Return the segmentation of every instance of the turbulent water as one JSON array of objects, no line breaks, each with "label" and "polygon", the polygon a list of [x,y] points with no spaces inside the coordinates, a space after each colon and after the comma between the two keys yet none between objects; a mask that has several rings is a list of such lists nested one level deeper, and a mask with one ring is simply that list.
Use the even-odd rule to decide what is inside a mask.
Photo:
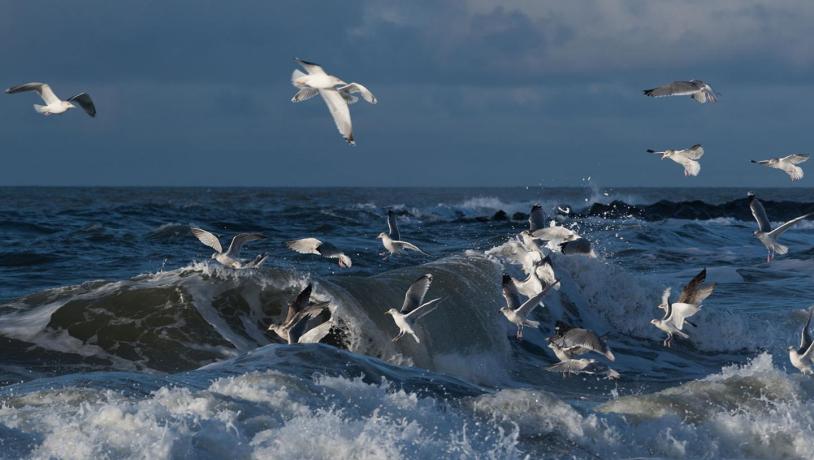
[{"label": "turbulent water", "polygon": [[[755,238],[744,189],[582,189],[114,189],[0,188],[0,456],[10,458],[665,458],[814,458],[814,381],[789,365],[786,347],[796,343],[814,292],[814,221],[804,222],[783,236],[791,251],[767,266],[765,249]],[[533,314],[541,329],[527,329],[522,343],[501,314],[500,276],[505,272],[522,279],[531,262],[515,235],[527,225],[525,212],[538,201],[549,215],[592,241],[594,256],[552,254],[552,264],[562,283]],[[617,381],[586,375],[563,378],[544,369],[557,360],[544,343],[557,319],[579,324],[605,335],[617,359],[610,365],[623,376]],[[673,286],[675,292],[703,267],[718,286],[688,330],[692,338],[663,347],[663,334],[651,325],[664,287]],[[285,306],[311,280],[316,300],[330,301],[329,331],[319,344],[282,345],[265,328],[283,317]],[[217,266],[208,250],[190,234],[189,226],[204,227],[226,238],[239,231],[261,231],[268,239],[245,245],[244,258],[266,251],[271,255],[261,270],[234,271]],[[421,344],[408,337],[391,343],[397,331],[385,310],[399,306],[409,284],[425,272],[434,274],[430,297],[444,297],[443,304],[417,326]],[[814,209],[814,191],[796,189],[756,190],[772,220],[779,222]],[[284,241],[314,235],[346,250],[353,260],[352,269],[340,269],[334,261],[289,252]],[[386,209],[398,212],[402,236],[431,254],[401,254],[383,261],[377,234],[386,229]]]}]

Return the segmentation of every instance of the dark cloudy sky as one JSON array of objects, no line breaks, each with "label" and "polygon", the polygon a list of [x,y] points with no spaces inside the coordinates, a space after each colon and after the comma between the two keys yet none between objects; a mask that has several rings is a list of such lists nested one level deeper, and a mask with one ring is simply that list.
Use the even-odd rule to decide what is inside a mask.
[{"label": "dark cloudy sky", "polygon": [[[750,165],[747,159],[814,150],[814,48],[811,44],[814,4],[811,0],[675,1],[616,0],[524,1],[213,1],[67,1],[0,0],[0,87],[36,80],[48,82],[61,97],[88,90],[100,111],[94,120],[77,111],[46,119],[32,110],[35,94],[0,95],[0,184],[5,185],[554,185],[582,185],[581,178],[591,176],[598,185],[687,186],[790,186],[783,173]],[[344,144],[320,98],[292,105],[290,78],[295,56],[318,62],[334,75],[367,85],[380,100],[375,106],[360,102],[352,107],[356,148]],[[686,98],[649,99],[640,91],[674,79],[704,79],[722,94],[718,104],[700,105]],[[706,150],[699,178],[684,178],[678,165],[644,154],[646,148],[683,147],[702,142]],[[814,185],[814,160],[811,173],[800,185]]]}]

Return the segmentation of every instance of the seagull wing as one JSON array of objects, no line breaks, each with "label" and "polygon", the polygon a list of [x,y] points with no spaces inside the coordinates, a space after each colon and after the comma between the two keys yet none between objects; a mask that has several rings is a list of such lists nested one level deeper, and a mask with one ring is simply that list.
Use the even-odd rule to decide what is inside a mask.
[{"label": "seagull wing", "polygon": [[56,96],[48,84],[37,82],[33,82],[15,86],[7,89],[6,89],[5,93],[12,94],[20,92],[35,91],[40,95],[44,102],[48,105],[59,103],[60,99]]},{"label": "seagull wing", "polygon": [[414,321],[416,321],[422,318],[436,309],[440,304],[441,298],[437,298],[429,301],[412,310],[409,314],[404,315]]},{"label": "seagull wing", "polygon": [[394,211],[388,209],[388,225],[389,233],[388,231],[389,237],[393,240],[400,240],[400,235],[397,223],[397,217]]},{"label": "seagull wing", "polygon": [[416,309],[422,304],[423,300],[431,285],[433,280],[433,274],[425,274],[412,283],[406,292],[403,305],[400,312],[405,315]]},{"label": "seagull wing", "polygon": [[776,167],[781,170],[785,172],[789,176],[792,181],[796,181],[802,179],[804,176],[804,172],[802,168],[787,160],[784,158],[778,162]]},{"label": "seagull wing", "polygon": [[319,255],[320,251],[318,250],[323,243],[319,240],[315,238],[303,238],[303,239],[288,241],[286,244],[288,248],[292,250],[301,254],[314,254]]},{"label": "seagull wing", "polygon": [[771,225],[762,203],[758,200],[754,194],[749,194],[748,198],[749,202],[750,209],[758,225],[758,229],[763,232],[767,232],[767,233],[772,231]]},{"label": "seagull wing", "polygon": [[230,245],[227,251],[227,256],[235,258],[239,255],[240,250],[245,243],[252,241],[261,240],[265,239],[264,235],[260,233],[241,233],[234,236],[232,240]]},{"label": "seagull wing", "polygon": [[541,229],[546,228],[545,221],[545,214],[541,205],[536,204],[532,206],[531,211],[529,217],[529,228],[530,232],[534,232]]},{"label": "seagull wing", "polygon": [[643,91],[644,95],[652,97],[680,96],[685,95],[691,95],[701,90],[702,86],[693,81],[674,81],[674,82],[654,88]]},{"label": "seagull wing", "polygon": [[97,112],[94,104],[89,94],[83,92],[72,97],[67,100],[70,102],[76,102],[90,117],[95,117]]},{"label": "seagull wing", "polygon": [[291,327],[299,315],[304,312],[309,305],[311,293],[312,293],[313,286],[310,282],[297,296],[289,305],[288,308],[285,321],[283,323],[284,326]]},{"label": "seagull wing", "polygon": [[337,88],[337,91],[344,94],[350,95],[354,93],[360,93],[365,101],[371,104],[377,104],[377,98],[364,86],[358,83],[353,82],[344,86]]},{"label": "seagull wing", "polygon": [[509,309],[514,310],[520,306],[520,295],[515,282],[510,275],[504,273],[502,280],[502,291],[506,304]]},{"label": "seagull wing", "polygon": [[533,297],[529,298],[528,300],[515,310],[516,314],[525,317],[534,309],[554,286],[559,283],[559,279],[556,282],[549,286],[548,286],[539,293]]},{"label": "seagull wing", "polygon": [[352,125],[350,113],[347,103],[340,93],[333,89],[320,89],[319,92],[326,104],[334,120],[336,126],[338,130],[343,137],[349,144],[354,145],[355,143],[352,132]]},{"label": "seagull wing", "polygon": [[192,227],[191,231],[196,238],[198,238],[200,242],[213,249],[219,253],[223,252],[221,244],[217,237],[211,233],[205,230],[196,227]]},{"label": "seagull wing", "polygon": [[813,341],[809,331],[810,326],[812,318],[812,314],[814,314],[814,307],[809,312],[808,319],[801,333],[801,338],[800,347],[798,350],[798,354],[803,354],[811,352],[812,344]]},{"label": "seagull wing", "polygon": [[430,255],[428,254],[413,244],[405,241],[397,240],[393,240],[393,244],[401,246],[402,248],[412,250],[428,256]]},{"label": "seagull wing", "polygon": [[676,153],[686,158],[693,160],[697,160],[701,158],[704,154],[704,150],[701,144],[696,144],[691,147],[687,149],[680,150]]},{"label": "seagull wing", "polygon": [[590,360],[584,359],[570,359],[566,361],[562,361],[551,366],[545,369],[548,371],[554,372],[569,373],[578,373],[584,370],[587,366],[591,364]]},{"label": "seagull wing", "polygon": [[769,235],[774,238],[778,237],[787,230],[802,220],[814,215],[814,213],[809,213],[804,215],[800,216],[782,224],[770,232]]},{"label": "seagull wing", "polygon": [[327,74],[320,65],[315,63],[296,58],[296,62],[300,64],[309,74],[314,75],[322,75]]},{"label": "seagull wing", "polygon": [[313,88],[307,87],[303,87],[292,97],[291,101],[296,103],[304,101],[312,98],[318,94],[320,90]]},{"label": "seagull wing", "polygon": [[305,314],[301,315],[288,331],[288,344],[294,344],[298,343],[300,339],[307,331],[307,324],[310,319],[310,315]]},{"label": "seagull wing", "polygon": [[809,155],[805,154],[792,154],[787,156],[780,158],[781,161],[787,161],[793,164],[799,164],[804,162],[808,160],[809,159]]},{"label": "seagull wing", "polygon": [[699,162],[686,157],[678,152],[677,152],[669,157],[674,161],[683,166],[686,173],[691,176],[697,176],[700,171],[701,167]]},{"label": "seagull wing", "polygon": [[567,331],[561,338],[561,343],[566,348],[575,348],[577,347],[589,350],[606,356],[610,361],[614,361],[615,357],[606,344],[592,331],[579,328],[574,328]]},{"label": "seagull wing", "polygon": [[716,285],[714,284],[703,285],[706,275],[706,269],[703,269],[684,287],[677,300],[678,303],[685,303],[699,305],[712,293]]},{"label": "seagull wing", "polygon": [[682,330],[684,321],[695,314],[700,310],[701,306],[697,305],[676,302],[671,305],[672,311],[670,317],[666,320],[672,323],[677,329]]}]

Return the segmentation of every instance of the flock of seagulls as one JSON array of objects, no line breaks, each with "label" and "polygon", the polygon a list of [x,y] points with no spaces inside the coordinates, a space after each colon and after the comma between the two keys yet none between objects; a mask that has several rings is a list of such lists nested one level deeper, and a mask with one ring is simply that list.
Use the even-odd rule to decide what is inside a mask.
[{"label": "flock of seagulls", "polygon": [[[527,250],[541,256],[526,280],[519,281],[504,273],[501,286],[505,304],[499,311],[516,329],[516,340],[522,340],[524,327],[539,328],[539,322],[529,319],[531,313],[560,282],[555,276],[549,253],[554,250],[566,255],[592,254],[590,242],[569,229],[552,221],[547,226],[545,213],[540,205],[533,205],[529,217],[529,227],[517,236]],[[327,106],[338,131],[348,144],[355,145],[349,106],[359,101],[358,93],[368,104],[377,104],[377,99],[368,88],[357,82],[348,83],[336,76],[329,74],[318,64],[300,59],[295,60],[305,71],[294,69],[290,81],[297,91],[290,101],[299,103],[320,95]],[[593,352],[612,362],[616,359],[607,343],[593,331],[557,322],[554,336],[548,337],[548,346],[560,361],[547,369],[565,374],[603,374],[613,380],[620,374],[594,359],[578,357]],[[652,319],[651,324],[668,335],[662,345],[671,347],[674,336],[689,339],[684,325],[696,326],[688,320],[701,310],[703,301],[713,293],[716,284],[705,284],[706,272],[705,268],[684,287],[675,302],[670,302],[671,288],[665,289],[659,307],[664,313],[662,319]],[[391,308],[384,313],[391,316],[399,331],[394,342],[408,334],[420,344],[415,328],[417,322],[437,309],[442,301],[441,297],[424,302],[433,280],[432,274],[426,274],[409,285],[401,309]],[[301,342],[309,333],[308,324],[329,307],[329,302],[311,302],[312,284],[308,284],[290,304],[284,322],[267,327],[288,344]],[[249,260],[239,259],[240,250],[246,243],[266,239],[261,233],[242,233],[235,235],[225,252],[217,236],[201,228],[193,227],[190,232],[202,243],[215,251],[210,258],[231,269],[257,269],[266,261],[268,254],[262,253]],[[62,114],[79,106],[91,117],[96,117],[96,108],[90,95],[82,92],[65,100],[60,99],[47,83],[32,82],[7,88],[6,94],[36,91],[45,104],[34,104],[35,111],[45,116]],[[767,262],[788,252],[788,248],[778,242],[778,238],[791,227],[814,214],[810,213],[791,220],[773,229],[762,204],[753,193],[749,193],[749,205],[758,227],[754,235],[768,250]],[[642,91],[648,97],[688,96],[700,104],[717,102],[718,96],[710,85],[700,80],[678,81]],[[351,257],[331,243],[310,237],[286,242],[287,248],[301,254],[311,254],[338,261],[340,268],[351,268]],[[404,251],[413,251],[428,256],[419,247],[401,238],[395,213],[391,209],[387,217],[388,230],[377,235],[385,251],[380,254],[386,258]],[[698,176],[704,151],[700,143],[684,149],[646,150],[682,165],[685,176]],[[790,362],[804,374],[813,374],[814,344],[809,329],[814,309],[812,309],[801,335],[800,348],[789,347]],[[808,160],[808,154],[794,154],[751,162],[784,171],[794,182],[805,177],[800,164]]]}]

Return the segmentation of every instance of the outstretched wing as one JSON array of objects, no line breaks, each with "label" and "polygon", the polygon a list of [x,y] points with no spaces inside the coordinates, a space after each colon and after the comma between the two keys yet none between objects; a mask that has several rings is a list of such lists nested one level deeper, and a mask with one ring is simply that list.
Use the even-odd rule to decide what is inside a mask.
[{"label": "outstretched wing", "polygon": [[348,95],[355,93],[360,93],[365,101],[371,104],[377,104],[377,98],[364,86],[358,83],[353,82],[344,86],[337,88],[338,92]]},{"label": "outstretched wing", "polygon": [[260,233],[240,233],[233,238],[229,247],[226,254],[230,257],[235,258],[237,257],[243,245],[248,242],[253,241],[266,239],[264,235]]},{"label": "outstretched wing", "polygon": [[322,242],[315,238],[303,238],[303,239],[288,241],[286,244],[288,248],[301,254],[314,254],[318,255],[321,253],[318,250],[322,244]]},{"label": "outstretched wing", "polygon": [[701,309],[700,305],[696,305],[676,302],[671,305],[672,311],[670,317],[666,320],[673,323],[677,329],[681,330],[683,327],[684,321],[695,314]]},{"label": "outstretched wing", "polygon": [[814,314],[814,308],[810,309],[808,319],[801,333],[801,338],[800,347],[797,354],[804,354],[809,351],[812,347],[812,338],[810,334],[809,329],[811,322],[812,318],[812,314]]},{"label": "outstretched wing", "polygon": [[775,238],[779,237],[783,233],[790,228],[802,220],[812,216],[814,213],[810,213],[803,215],[786,222],[779,226],[775,229],[769,233]]},{"label": "outstretched wing", "polygon": [[504,273],[502,280],[502,291],[506,304],[509,309],[514,310],[520,306],[520,300],[521,302],[520,294],[516,286],[514,281],[510,275]]},{"label": "outstretched wing", "polygon": [[196,227],[192,227],[191,231],[196,238],[201,242],[207,246],[213,249],[219,253],[223,252],[221,244],[217,237],[211,233],[205,230]]},{"label": "outstretched wing", "polygon": [[690,95],[700,90],[702,86],[693,81],[674,81],[674,82],[643,91],[644,95],[652,97],[680,96],[685,95]]},{"label": "outstretched wing", "polygon": [[766,232],[767,233],[772,231],[771,225],[762,203],[758,200],[754,194],[748,193],[748,200],[750,209],[758,225],[758,229],[762,232]]},{"label": "outstretched wing", "polygon": [[703,285],[706,275],[706,269],[703,269],[684,287],[677,300],[677,302],[699,305],[712,293],[715,287],[715,284]]},{"label": "outstretched wing", "polygon": [[613,354],[609,349],[607,344],[602,341],[597,334],[592,331],[580,328],[574,328],[567,331],[560,340],[563,347],[567,349],[577,347],[593,351],[606,356],[611,361],[616,360]]},{"label": "outstretched wing", "polygon": [[314,75],[322,75],[326,74],[326,73],[319,64],[307,61],[295,57],[295,61],[301,65],[309,74]]},{"label": "outstretched wing", "polygon": [[296,321],[299,314],[305,311],[309,304],[313,286],[310,282],[297,296],[289,305],[285,320],[282,324],[286,327],[291,327],[294,321]]},{"label": "outstretched wing", "polygon": [[352,130],[352,125],[350,113],[347,103],[340,93],[333,89],[320,89],[319,92],[326,104],[332,116],[338,130],[348,144],[355,145]]},{"label": "outstretched wing", "polygon": [[689,148],[678,151],[677,154],[678,154],[692,160],[697,160],[701,158],[704,154],[704,150],[701,144],[695,144]]},{"label": "outstretched wing", "polygon": [[545,214],[541,205],[537,204],[532,206],[531,211],[529,217],[529,231],[532,232],[545,228]]},{"label": "outstretched wing", "polygon": [[83,92],[72,97],[67,100],[70,102],[74,102],[78,104],[90,117],[95,117],[97,112],[94,104],[89,94]]},{"label": "outstretched wing", "polygon": [[411,320],[416,321],[422,318],[436,309],[440,304],[441,298],[435,298],[421,305],[413,310],[405,316],[411,318]]},{"label": "outstretched wing", "polygon": [[400,240],[400,235],[397,223],[397,217],[394,211],[388,209],[388,227],[389,231],[388,233],[389,237],[393,240]]},{"label": "outstretched wing", "polygon": [[805,154],[792,154],[781,158],[781,161],[787,161],[793,164],[799,164],[804,162],[808,160],[809,159],[809,155]]},{"label": "outstretched wing", "polygon": [[400,246],[405,249],[407,249],[415,251],[428,256],[430,255],[428,254],[413,244],[405,241],[399,241],[401,240],[397,241],[393,241],[393,244]]},{"label": "outstretched wing", "polygon": [[400,312],[405,315],[409,313],[420,306],[433,281],[433,274],[425,274],[412,283],[406,292],[403,305]]},{"label": "outstretched wing", "polygon": [[55,104],[60,102],[60,100],[54,93],[48,84],[37,82],[33,82],[11,87],[4,91],[8,94],[31,91],[36,91],[47,105]]},{"label": "outstretched wing", "polygon": [[519,307],[517,308],[516,313],[523,317],[527,316],[541,301],[554,286],[559,283],[559,279],[552,284],[553,285],[548,286],[535,296],[530,298],[524,303]]}]

